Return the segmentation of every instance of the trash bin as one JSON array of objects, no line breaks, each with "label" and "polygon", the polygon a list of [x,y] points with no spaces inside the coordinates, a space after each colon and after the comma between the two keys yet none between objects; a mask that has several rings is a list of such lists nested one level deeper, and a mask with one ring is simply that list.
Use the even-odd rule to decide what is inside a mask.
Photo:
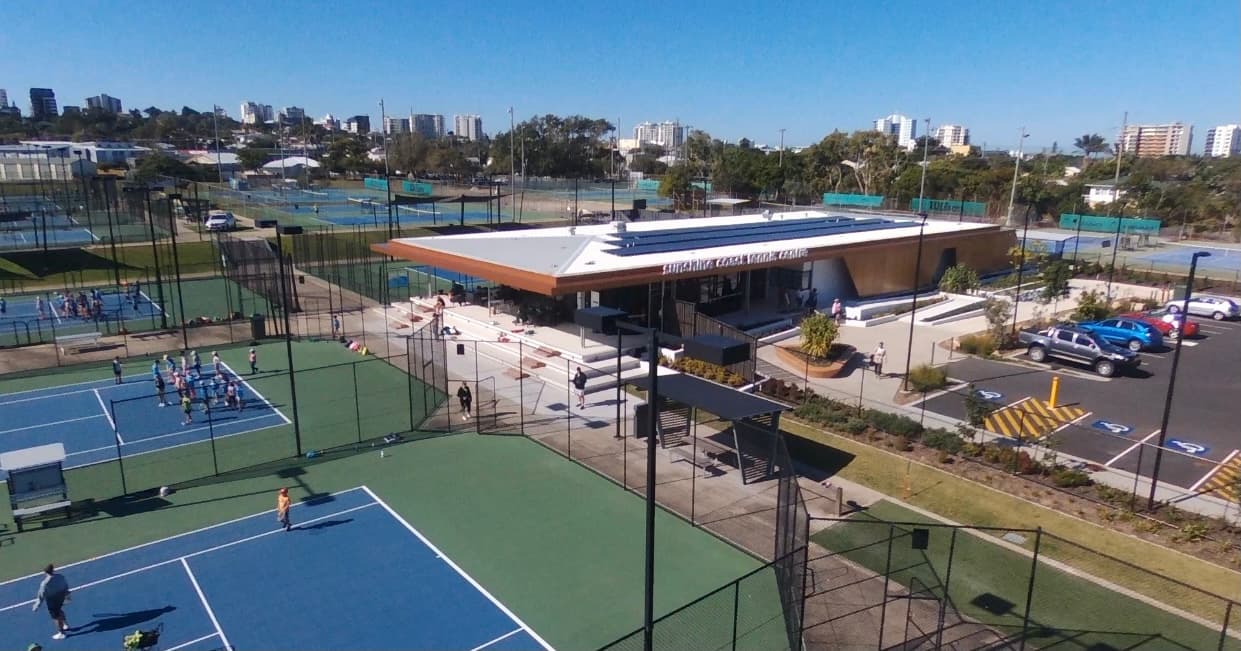
[{"label": "trash bin", "polygon": [[251,316],[251,321],[252,339],[257,340],[263,339],[266,335],[265,330],[265,315],[256,313]]}]

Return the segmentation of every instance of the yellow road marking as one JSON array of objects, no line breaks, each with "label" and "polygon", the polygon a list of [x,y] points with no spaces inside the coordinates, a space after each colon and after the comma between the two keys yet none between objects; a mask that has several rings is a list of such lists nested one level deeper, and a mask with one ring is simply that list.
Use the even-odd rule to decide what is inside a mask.
[{"label": "yellow road marking", "polygon": [[1237,492],[1241,485],[1237,478],[1241,475],[1241,456],[1234,452],[1225,462],[1221,464],[1210,474],[1208,479],[1202,485],[1202,492],[1211,493],[1229,500],[1241,502],[1241,495]]},{"label": "yellow road marking", "polygon": [[1087,411],[1077,406],[1067,406],[1053,407],[1041,400],[1027,397],[997,410],[988,415],[983,422],[986,430],[1014,439],[1037,440],[1086,415]]}]

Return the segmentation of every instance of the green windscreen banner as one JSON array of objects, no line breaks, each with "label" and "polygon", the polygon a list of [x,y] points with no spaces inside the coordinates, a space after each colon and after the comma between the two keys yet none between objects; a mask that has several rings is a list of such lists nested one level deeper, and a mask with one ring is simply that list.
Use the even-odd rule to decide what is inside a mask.
[{"label": "green windscreen banner", "polygon": [[923,199],[913,198],[910,203],[910,210],[919,213],[925,212],[930,213],[948,213],[958,215],[966,215],[978,217],[986,216],[986,202],[973,202],[954,200],[930,199]]},{"label": "green windscreen banner", "polygon": [[823,204],[827,206],[850,206],[855,207],[878,208],[882,207],[884,199],[883,195],[873,195],[838,193],[823,193]]},{"label": "green windscreen banner", "polygon": [[387,191],[388,187],[385,178],[367,177],[364,180],[364,187],[370,189]]},{"label": "green windscreen banner", "polygon": [[1059,227],[1068,230],[1079,230],[1091,232],[1116,233],[1118,229],[1122,233],[1158,234],[1162,222],[1157,219],[1137,217],[1114,217],[1094,215],[1082,215],[1065,213],[1060,216]]},{"label": "green windscreen banner", "polygon": [[422,196],[428,196],[432,194],[432,184],[425,182],[403,181],[402,186],[403,190],[406,192]]}]

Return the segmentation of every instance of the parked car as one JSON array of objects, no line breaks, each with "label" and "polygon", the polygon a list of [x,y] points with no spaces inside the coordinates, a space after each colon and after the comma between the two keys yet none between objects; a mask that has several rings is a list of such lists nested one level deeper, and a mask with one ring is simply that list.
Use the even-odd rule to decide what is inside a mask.
[{"label": "parked car", "polygon": [[1136,368],[1140,363],[1140,356],[1133,351],[1110,344],[1098,336],[1072,326],[1054,326],[1043,331],[1023,331],[1019,333],[1019,341],[1027,346],[1027,353],[1031,360],[1042,363],[1050,357],[1086,365],[1103,377],[1111,377],[1121,368]]},{"label": "parked car", "polygon": [[1143,350],[1158,349],[1163,347],[1163,337],[1159,330],[1154,326],[1138,320],[1126,318],[1110,318],[1098,321],[1077,323],[1078,327],[1085,331],[1099,336],[1109,343],[1126,347],[1130,350],[1136,352]]},{"label": "parked car", "polygon": [[[1192,315],[1207,316],[1217,321],[1241,317],[1241,305],[1229,298],[1207,295],[1191,295],[1187,312]],[[1169,301],[1164,308],[1169,312],[1175,314],[1181,312],[1184,306],[1184,299]]]},{"label": "parked car", "polygon": [[236,220],[234,216],[231,212],[219,210],[211,210],[208,214],[205,224],[207,231],[230,231],[236,228]]},{"label": "parked car", "polygon": [[1155,327],[1165,338],[1176,339],[1183,329],[1185,337],[1193,337],[1198,335],[1199,327],[1197,323],[1184,315],[1177,313],[1172,313],[1163,308],[1149,311],[1124,314],[1120,316],[1137,320]]}]

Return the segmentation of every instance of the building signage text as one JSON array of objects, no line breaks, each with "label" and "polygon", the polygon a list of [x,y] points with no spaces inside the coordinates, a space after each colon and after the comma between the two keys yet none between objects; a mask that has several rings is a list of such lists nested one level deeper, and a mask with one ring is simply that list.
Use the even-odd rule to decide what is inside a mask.
[{"label": "building signage text", "polygon": [[768,251],[712,258],[696,259],[668,263],[663,266],[662,275],[671,275],[707,271],[732,267],[769,263],[781,261],[796,260],[807,257],[809,251],[805,248]]}]

